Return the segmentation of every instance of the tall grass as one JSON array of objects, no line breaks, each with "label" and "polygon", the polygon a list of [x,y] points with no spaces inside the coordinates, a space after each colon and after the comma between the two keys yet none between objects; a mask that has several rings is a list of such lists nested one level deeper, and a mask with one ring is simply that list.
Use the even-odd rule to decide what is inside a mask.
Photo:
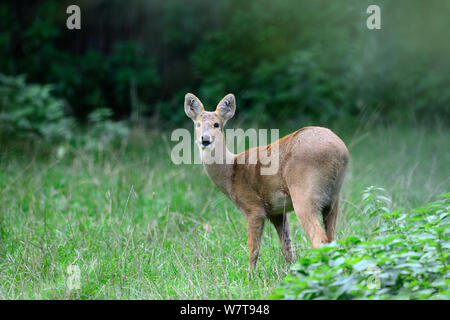
[{"label": "tall grass", "polygon": [[[265,297],[285,276],[289,269],[282,256],[274,227],[266,223],[257,273],[250,280],[247,271],[247,235],[245,218],[234,206],[209,180],[199,165],[172,165],[169,155],[171,144],[166,133],[139,130],[132,133],[129,139],[115,148],[88,152],[76,145],[48,146],[32,144],[23,145],[12,143],[2,146],[0,154],[0,299],[62,299],[71,298],[94,299],[255,299]],[[439,194],[450,190],[450,155],[448,149],[448,129],[400,128],[381,128],[363,132],[338,132],[349,147],[352,159],[343,189],[341,210],[337,230],[337,239],[350,235],[365,235],[372,231],[367,218],[362,213],[361,193],[368,185],[378,185],[388,190],[395,206],[411,208],[436,198]],[[290,214],[291,231],[299,256],[311,246],[295,215]],[[78,291],[67,288],[67,267],[72,264],[80,267],[81,287]]]}]

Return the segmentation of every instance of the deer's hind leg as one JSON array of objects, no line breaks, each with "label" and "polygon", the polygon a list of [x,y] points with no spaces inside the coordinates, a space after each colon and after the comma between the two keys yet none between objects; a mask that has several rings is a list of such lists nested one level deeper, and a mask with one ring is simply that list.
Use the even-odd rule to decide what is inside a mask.
[{"label": "deer's hind leg", "polygon": [[325,207],[322,211],[324,224],[326,232],[327,237],[330,242],[334,240],[334,234],[337,220],[339,203],[339,199],[337,199],[334,201],[329,205]]},{"label": "deer's hind leg", "polygon": [[326,232],[328,239],[330,242],[334,240],[336,223],[337,223],[339,204],[340,191],[342,186],[343,181],[345,172],[345,167],[341,170],[336,178],[336,181],[331,195],[329,204],[322,209],[323,219]]},{"label": "deer's hind leg", "polygon": [[296,261],[296,256],[295,252],[291,249],[291,242],[290,233],[287,214],[285,212],[284,214],[274,215],[268,217],[271,222],[274,226],[276,230],[281,243],[283,255],[288,263],[292,263]]},{"label": "deer's hind leg", "polygon": [[314,202],[312,192],[306,190],[300,186],[294,185],[289,186],[289,191],[292,201],[295,212],[303,228],[307,234],[312,244],[313,248],[317,248],[322,244],[328,242],[328,239],[323,230],[318,219],[318,210],[317,206]]}]

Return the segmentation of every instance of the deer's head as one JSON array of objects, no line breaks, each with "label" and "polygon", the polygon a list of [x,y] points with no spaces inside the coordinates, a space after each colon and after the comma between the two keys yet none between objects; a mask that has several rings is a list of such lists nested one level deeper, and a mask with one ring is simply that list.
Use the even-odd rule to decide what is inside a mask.
[{"label": "deer's head", "polygon": [[185,97],[185,102],[184,106],[186,115],[194,121],[195,141],[201,150],[214,150],[216,143],[224,143],[224,127],[227,121],[234,116],[236,106],[234,94],[227,94],[218,104],[215,111],[208,112],[204,110],[203,104],[201,102],[195,95],[188,93]]}]

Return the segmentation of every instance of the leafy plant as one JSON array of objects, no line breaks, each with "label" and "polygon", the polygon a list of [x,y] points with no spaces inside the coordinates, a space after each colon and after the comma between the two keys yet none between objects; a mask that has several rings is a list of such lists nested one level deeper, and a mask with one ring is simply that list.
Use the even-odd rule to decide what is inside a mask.
[{"label": "leafy plant", "polygon": [[382,218],[383,222],[374,231],[369,240],[351,236],[341,241],[331,243],[310,251],[292,268],[292,274],[286,278],[269,298],[276,299],[450,299],[449,261],[450,235],[449,223],[450,193],[444,194],[440,200],[405,213],[401,210],[389,211],[385,206],[389,199],[378,194],[382,189],[369,186],[362,197],[367,204],[363,213]]},{"label": "leafy plant", "polygon": [[103,150],[113,144],[121,141],[129,135],[129,129],[127,125],[124,121],[114,122],[111,120],[112,116],[112,110],[105,108],[101,108],[95,110],[89,114],[88,118],[89,124],[86,134],[83,136],[84,148],[88,150]]},{"label": "leafy plant", "polygon": [[52,95],[52,91],[53,87],[50,85],[26,84],[24,75],[13,77],[0,74],[0,129],[4,134],[20,136],[36,137],[40,137],[46,140],[63,139],[67,139],[71,138],[75,124],[74,120],[64,114],[63,104],[61,100]]}]

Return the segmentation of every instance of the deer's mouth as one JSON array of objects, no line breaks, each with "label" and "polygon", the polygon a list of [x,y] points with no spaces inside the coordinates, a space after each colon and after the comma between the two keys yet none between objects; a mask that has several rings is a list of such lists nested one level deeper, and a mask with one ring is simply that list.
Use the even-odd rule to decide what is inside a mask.
[{"label": "deer's mouth", "polygon": [[203,150],[212,149],[214,144],[214,140],[210,139],[212,140],[202,140],[198,141],[198,144],[201,150]]},{"label": "deer's mouth", "polygon": [[214,141],[212,137],[202,137],[200,141],[199,140],[200,144],[200,145],[202,149],[211,148]]},{"label": "deer's mouth", "polygon": [[200,143],[203,145],[201,146],[205,148],[211,145],[211,141],[205,140],[204,140]]}]

